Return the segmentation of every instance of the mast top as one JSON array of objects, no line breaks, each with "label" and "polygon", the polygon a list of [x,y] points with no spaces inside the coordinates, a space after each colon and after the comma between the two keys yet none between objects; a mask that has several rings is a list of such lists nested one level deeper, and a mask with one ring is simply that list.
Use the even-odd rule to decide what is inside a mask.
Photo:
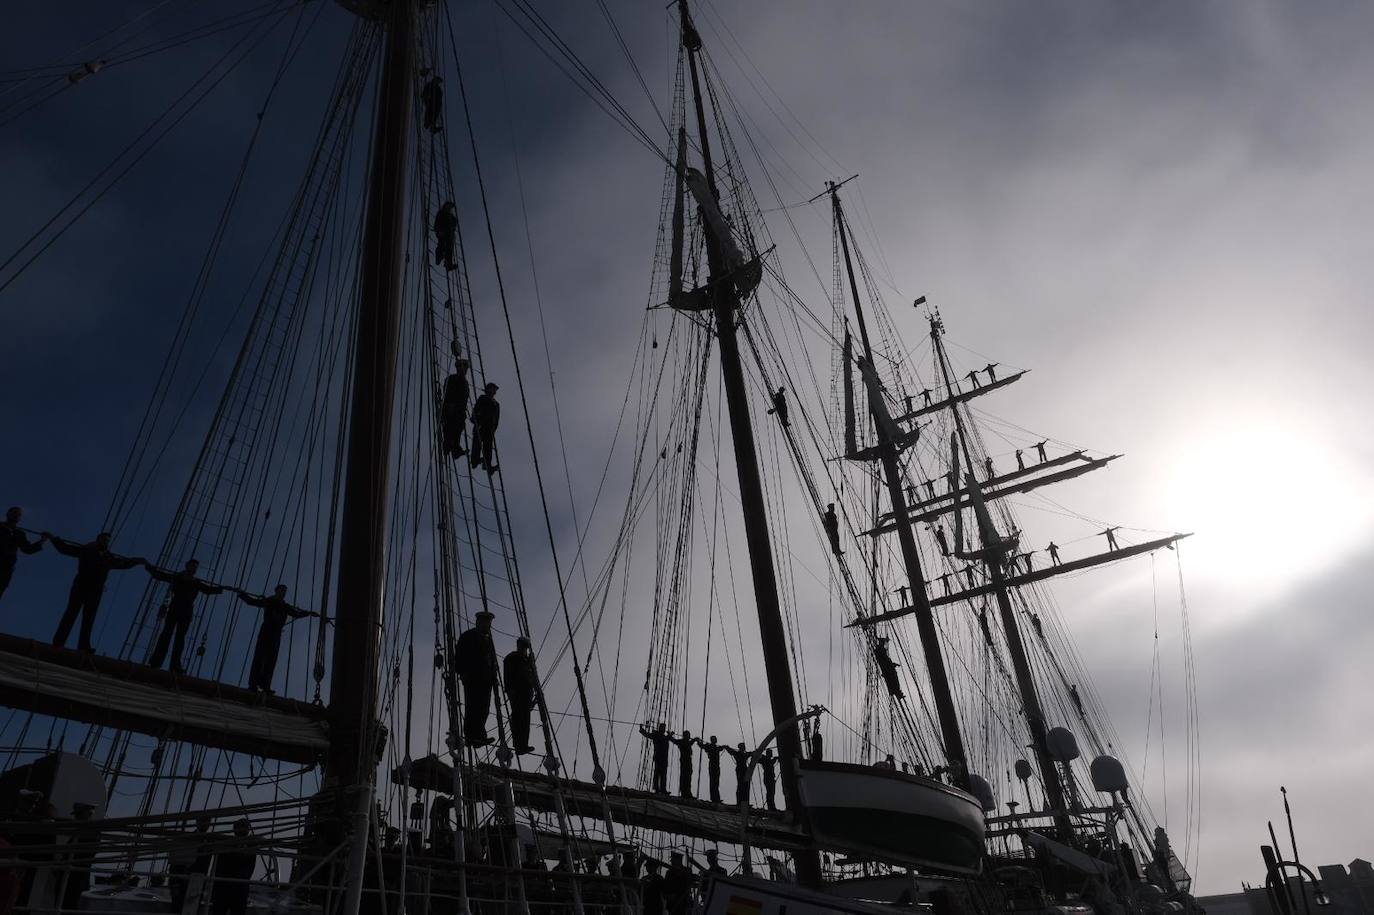
[{"label": "mast top", "polygon": [[814,202],[824,196],[835,196],[839,188],[859,177],[857,173],[847,178],[842,179],[838,181],[827,180],[824,190],[808,200],[808,204]]}]

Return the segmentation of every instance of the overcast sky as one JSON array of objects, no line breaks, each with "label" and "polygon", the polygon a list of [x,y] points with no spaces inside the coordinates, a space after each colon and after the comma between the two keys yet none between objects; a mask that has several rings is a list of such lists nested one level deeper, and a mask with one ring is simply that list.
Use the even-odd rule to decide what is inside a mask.
[{"label": "overcast sky", "polygon": [[[1083,516],[1139,529],[1195,531],[1181,553],[1197,659],[1202,749],[1201,891],[1223,892],[1260,879],[1265,819],[1281,818],[1280,783],[1293,799],[1304,862],[1329,863],[1374,854],[1364,780],[1374,764],[1365,663],[1374,651],[1374,434],[1368,421],[1374,384],[1371,249],[1374,63],[1366,48],[1374,11],[1357,3],[967,3],[795,0],[705,7],[698,15],[710,51],[758,134],[785,204],[804,202],[830,178],[861,175],[851,194],[864,220],[863,245],[881,244],[893,309],[914,341],[925,329],[905,303],[923,293],[943,309],[952,342],[1033,373],[983,409],[1046,435],[1127,458],[1054,496]],[[98,524],[279,55],[270,42],[0,297],[0,502],[27,505],[32,524],[80,536]],[[577,486],[595,485],[611,410],[619,403],[646,294],[662,177],[661,164],[606,118],[484,3],[459,13],[480,141],[489,152],[495,212],[518,212],[517,155]],[[0,128],[0,258],[8,255],[228,44],[219,39],[102,73]],[[1059,602],[1125,740],[1144,743],[1153,601],[1149,560],[1066,586]],[[218,303],[232,302],[295,182],[348,26],[347,14],[329,8],[264,126],[273,147],[247,193],[265,216],[235,235]],[[29,5],[15,10],[0,40],[0,59],[13,68],[82,58],[70,51],[148,4],[89,4],[84,15]],[[647,129],[655,117],[593,3],[541,4],[546,14]],[[676,31],[660,4],[610,4],[651,90],[666,97]],[[523,224],[498,214],[496,230],[515,298],[533,295]],[[828,218],[822,209],[792,211],[828,282]],[[68,570],[49,556],[25,560],[31,596],[58,588]],[[43,636],[52,621],[5,604],[5,628]],[[1177,619],[1161,625],[1165,663],[1178,664]],[[1064,522],[1027,511],[1021,520],[1056,537]],[[1172,770],[1170,808],[1181,815],[1181,768]],[[804,268],[791,276],[798,290],[823,295]],[[1172,555],[1156,568],[1172,588]]]}]

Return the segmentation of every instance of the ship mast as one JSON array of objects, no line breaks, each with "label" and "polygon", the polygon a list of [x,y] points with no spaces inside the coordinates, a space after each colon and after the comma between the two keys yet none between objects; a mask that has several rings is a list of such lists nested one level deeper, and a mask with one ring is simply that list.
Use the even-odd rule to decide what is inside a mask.
[{"label": "ship mast", "polygon": [[[910,525],[900,524],[897,529],[900,551],[911,591],[918,632],[945,749],[945,758],[960,787],[967,785],[967,760],[955,707],[913,531]],[[867,389],[870,411],[873,416],[878,442],[877,450],[894,515],[899,518],[907,517],[907,504],[897,459],[899,448],[893,437],[895,425],[887,408],[876,372],[871,343],[851,257],[846,224],[838,192],[840,184],[828,181],[827,189],[831,197],[836,230],[840,243],[852,299],[854,304],[863,352],[861,372]]]},{"label": "ship mast", "polygon": [[[1040,767],[1047,802],[1061,836],[1067,838],[1071,833],[1063,786],[1048,746],[1046,722],[1015,613],[1010,601],[1003,565],[1007,558],[1008,544],[992,526],[990,519],[979,511],[980,551],[992,583],[1020,697],[1032,739],[1032,746]],[[948,359],[942,339],[942,325],[937,313],[931,317],[931,336],[938,366],[949,399],[956,395]],[[960,449],[971,482],[973,462],[959,403],[953,403],[951,410]],[[910,524],[901,522],[897,529],[910,535]],[[897,518],[906,518],[903,512]]]},{"label": "ship mast", "polygon": [[[736,312],[742,303],[711,222],[703,219],[712,307],[719,349],[723,386],[727,401],[745,533],[749,554],[773,723],[780,725],[798,716],[785,633],[780,607],[773,552],[741,360],[736,335]],[[705,181],[713,199],[719,200],[698,69],[702,42],[690,19],[687,0],[678,0],[683,44],[687,54]],[[787,807],[799,819],[803,814],[797,771],[803,753],[796,723],[781,729],[777,736],[781,780]],[[793,854],[798,880],[804,885],[819,886],[822,880],[818,853],[810,848]]]},{"label": "ship mast", "polygon": [[325,771],[337,788],[371,788],[375,775],[379,734],[377,719],[377,677],[385,571],[391,436],[399,328],[406,191],[406,167],[410,138],[413,58],[413,0],[391,0],[367,10],[383,22],[388,33],[380,78],[361,256],[358,316],[354,339],[354,358],[345,479],[343,489],[330,701],[331,743]]}]

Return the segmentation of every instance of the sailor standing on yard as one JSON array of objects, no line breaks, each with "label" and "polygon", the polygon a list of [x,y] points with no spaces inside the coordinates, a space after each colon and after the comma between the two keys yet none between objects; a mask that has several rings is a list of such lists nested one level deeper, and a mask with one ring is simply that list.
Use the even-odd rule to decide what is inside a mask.
[{"label": "sailor standing on yard", "polygon": [[273,692],[272,687],[284,627],[289,621],[313,615],[308,611],[302,610],[286,602],[287,586],[279,583],[271,596],[256,596],[239,589],[234,591],[244,603],[263,610],[263,619],[259,629],[248,678],[248,689],[269,693]]},{"label": "sailor standing on yard", "polygon": [[750,789],[749,770],[750,753],[743,742],[739,742],[736,750],[725,746],[725,752],[731,756],[735,766],[736,790],[736,805],[748,805]]},{"label": "sailor standing on yard", "polygon": [[776,792],[776,759],[771,748],[764,750],[759,762],[762,773],[766,808],[771,811],[777,811],[775,796]]},{"label": "sailor standing on yard", "polygon": [[664,794],[668,793],[666,786],[670,737],[666,729],[666,723],[660,722],[654,730],[648,730],[647,723],[639,728],[640,733],[650,742],[652,749],[653,770],[652,781],[652,789],[655,793]]},{"label": "sailor standing on yard", "polygon": [[717,804],[721,803],[720,790],[720,757],[727,748],[717,742],[717,738],[713,734],[708,742],[704,742],[697,738],[696,742],[706,756],[708,765],[708,783],[710,803]]},{"label": "sailor standing on yard", "polygon": [[0,524],[0,599],[11,581],[19,552],[31,555],[41,550],[43,544],[47,539],[47,535],[42,535],[36,540],[31,541],[19,527],[22,516],[22,509],[16,505],[7,510],[4,522]]},{"label": "sailor standing on yard", "polygon": [[475,400],[472,412],[473,431],[472,436],[471,467],[483,466],[489,474],[499,469],[493,462],[494,438],[500,419],[500,406],[494,397],[499,386],[494,383],[487,383],[484,388],[484,393]]},{"label": "sailor standing on yard", "polygon": [[197,576],[199,565],[198,560],[192,559],[187,561],[182,572],[171,572],[148,565],[147,570],[150,576],[156,580],[170,584],[170,597],[166,607],[164,622],[149,663],[152,668],[160,668],[170,649],[170,670],[175,673],[183,673],[182,661],[186,636],[192,621],[195,600],[200,594],[213,595],[222,594],[225,588],[200,580]]},{"label": "sailor standing on yard", "polygon": [[692,736],[690,731],[684,730],[680,737],[669,737],[670,741],[676,746],[679,752],[679,795],[684,798],[693,798],[692,779],[694,765],[693,754],[693,746],[697,742]]},{"label": "sailor standing on yard", "polygon": [[453,662],[464,689],[464,741],[468,747],[483,747],[494,742],[485,729],[497,676],[497,658],[491,635],[491,625],[495,615],[484,610],[475,614],[475,626],[462,633],[456,641],[453,653]]},{"label": "sailor standing on yard", "polygon": [[516,754],[530,753],[534,749],[529,742],[531,711],[535,705],[538,686],[538,678],[533,659],[531,642],[528,638],[518,637],[516,643],[516,649],[504,657],[503,664],[503,683],[509,706],[511,741]]},{"label": "sailor standing on yard", "polygon": [[79,613],[82,619],[77,648],[82,651],[93,652],[91,637],[96,616],[109,572],[130,569],[147,563],[145,559],[119,556],[109,550],[112,534],[102,531],[94,541],[86,544],[78,544],[50,535],[46,535],[58,552],[78,559],[78,568],[71,587],[68,604],[53,638],[54,646],[64,647]]}]

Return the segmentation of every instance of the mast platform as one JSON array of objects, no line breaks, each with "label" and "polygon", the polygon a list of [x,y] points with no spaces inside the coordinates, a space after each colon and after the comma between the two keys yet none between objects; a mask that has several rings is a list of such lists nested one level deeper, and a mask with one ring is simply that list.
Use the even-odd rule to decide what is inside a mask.
[{"label": "mast platform", "polygon": [[100,726],[133,730],[159,738],[177,740],[303,764],[316,762],[329,748],[329,734],[325,707],[257,692],[211,680],[179,674],[120,659],[99,656],[30,639],[0,633],[0,705]]},{"label": "mast platform", "polygon": [[[1166,547],[1191,535],[1186,532],[1133,545],[1127,545],[1101,553],[1055,565],[1047,565],[1028,573],[1009,575],[1003,580],[1007,588],[1023,586],[1077,571],[1151,552]],[[997,589],[993,583],[986,583],[974,587],[931,598],[929,602],[932,607],[952,604],[993,593]],[[862,617],[848,624],[844,628],[863,627],[909,615],[917,611],[914,606],[907,606],[870,616]]]}]

